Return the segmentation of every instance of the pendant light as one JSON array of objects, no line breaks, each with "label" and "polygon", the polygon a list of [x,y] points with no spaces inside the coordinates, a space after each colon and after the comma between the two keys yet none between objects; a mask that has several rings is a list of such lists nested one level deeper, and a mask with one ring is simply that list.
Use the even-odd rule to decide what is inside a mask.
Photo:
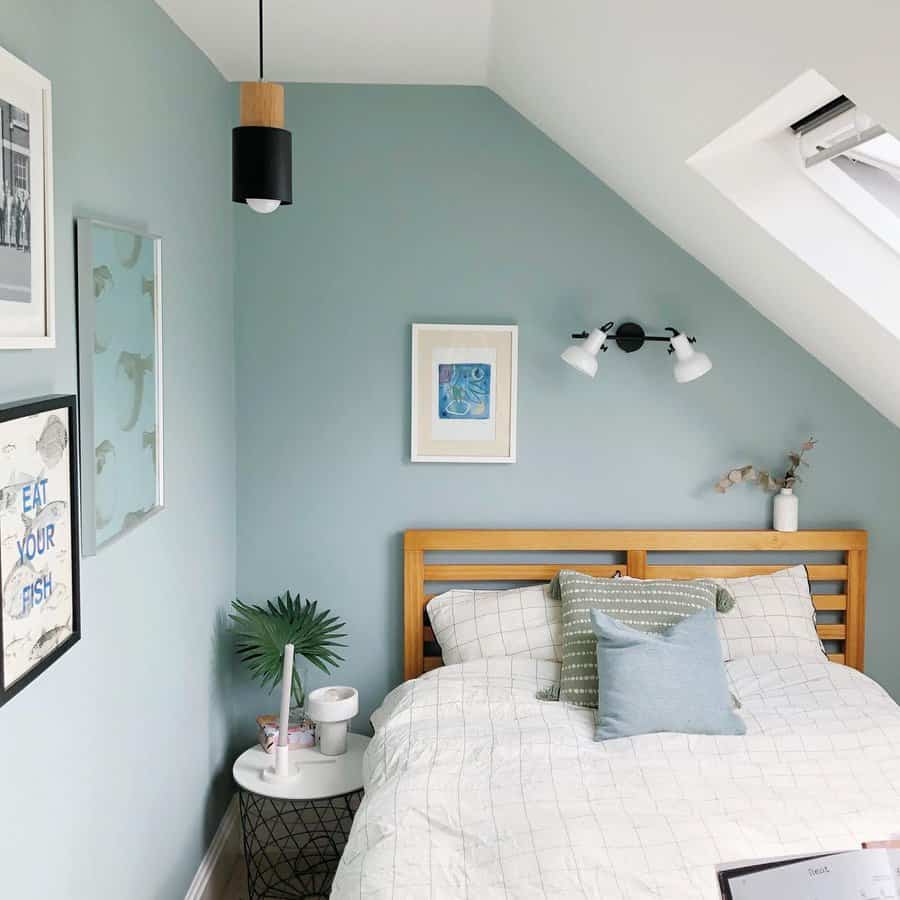
[{"label": "pendant light", "polygon": [[259,81],[245,82],[240,85],[240,126],[233,129],[233,201],[246,204],[257,213],[271,213],[281,206],[292,204],[292,135],[284,126],[284,89],[282,85],[265,82],[263,63],[263,0],[259,0]]}]

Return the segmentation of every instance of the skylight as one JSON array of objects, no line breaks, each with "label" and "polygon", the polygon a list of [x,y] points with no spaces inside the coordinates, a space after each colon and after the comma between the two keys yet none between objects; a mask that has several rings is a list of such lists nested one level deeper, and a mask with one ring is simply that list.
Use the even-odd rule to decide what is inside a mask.
[{"label": "skylight", "polygon": [[842,207],[896,252],[900,254],[900,141],[858,108],[847,97],[839,96],[792,125],[791,129],[796,135],[805,174]]}]

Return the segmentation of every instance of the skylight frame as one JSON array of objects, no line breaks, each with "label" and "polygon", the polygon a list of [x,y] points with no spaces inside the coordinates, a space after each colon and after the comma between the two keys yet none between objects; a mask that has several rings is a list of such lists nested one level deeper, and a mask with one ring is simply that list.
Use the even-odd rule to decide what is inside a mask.
[{"label": "skylight frame", "polygon": [[[896,144],[895,152],[900,163],[900,141],[858,109],[845,97],[840,97],[791,126],[797,137],[798,153],[804,175],[877,238],[900,257],[900,216],[874,194],[840,169],[834,161],[841,157],[881,169],[900,181],[900,165],[895,166],[874,155],[867,154],[863,148],[886,137]],[[817,122],[817,112],[823,113]]]}]

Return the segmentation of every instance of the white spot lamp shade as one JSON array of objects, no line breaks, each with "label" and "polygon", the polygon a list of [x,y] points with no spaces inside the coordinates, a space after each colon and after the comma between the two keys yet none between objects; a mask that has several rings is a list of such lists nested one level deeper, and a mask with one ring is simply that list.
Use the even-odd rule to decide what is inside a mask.
[{"label": "white spot lamp shade", "polygon": [[674,378],[677,383],[686,383],[696,380],[711,370],[712,364],[708,356],[704,353],[694,350],[687,336],[683,334],[676,334],[670,341],[676,357],[674,368]]},{"label": "white spot lamp shade", "polygon": [[577,370],[591,377],[595,377],[598,367],[597,357],[607,338],[607,333],[596,327],[581,344],[570,345],[561,356],[564,361]]}]

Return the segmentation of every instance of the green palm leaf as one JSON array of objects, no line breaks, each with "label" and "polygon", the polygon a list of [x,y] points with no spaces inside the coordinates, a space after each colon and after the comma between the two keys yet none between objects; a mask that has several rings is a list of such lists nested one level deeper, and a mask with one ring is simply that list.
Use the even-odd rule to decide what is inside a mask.
[{"label": "green palm leaf", "polygon": [[[347,646],[342,641],[346,636],[344,622],[328,610],[319,611],[317,603],[294,597],[288,591],[263,606],[250,606],[236,599],[230,616],[237,654],[260,685],[271,692],[281,681],[285,643],[293,643],[296,655],[300,655],[326,674],[344,660],[337,651]],[[292,679],[292,694],[295,705],[302,705],[306,696],[299,674],[295,668]]]}]

